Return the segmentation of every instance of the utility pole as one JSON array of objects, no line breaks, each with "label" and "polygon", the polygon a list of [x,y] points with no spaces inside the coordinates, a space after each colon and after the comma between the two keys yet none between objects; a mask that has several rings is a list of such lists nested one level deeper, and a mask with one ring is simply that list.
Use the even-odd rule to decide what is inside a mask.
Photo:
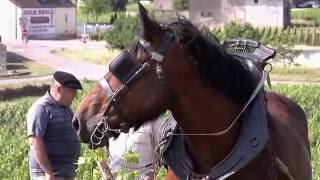
[{"label": "utility pole", "polygon": [[76,31],[75,32],[75,36],[77,39],[77,19],[78,21],[77,17],[78,9],[77,11],[78,5],[78,0],[75,0],[74,4],[75,2],[75,27]]},{"label": "utility pole", "polygon": [[17,1],[19,0],[15,0],[15,37],[17,40],[17,28],[18,30],[17,23]]}]

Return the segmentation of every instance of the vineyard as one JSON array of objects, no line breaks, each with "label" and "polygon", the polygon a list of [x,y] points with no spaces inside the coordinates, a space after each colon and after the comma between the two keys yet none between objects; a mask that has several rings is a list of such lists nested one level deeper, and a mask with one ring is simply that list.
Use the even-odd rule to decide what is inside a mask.
[{"label": "vineyard", "polygon": [[[26,134],[26,128],[25,115],[28,109],[36,97],[23,97],[15,100],[1,102],[0,107],[0,147],[1,145],[0,154],[0,179],[12,179],[13,175],[17,179],[25,180],[29,178],[27,154],[28,152],[28,148]],[[275,85],[272,90],[288,96],[300,104],[307,114],[309,122],[310,143],[312,147],[313,175],[313,179],[320,179],[320,111],[319,107],[320,101],[320,85],[294,85],[290,86],[286,85]],[[79,168],[77,172],[77,179],[84,180],[99,179],[100,175],[96,165],[96,161],[101,160],[105,155],[105,150],[94,151],[88,150],[87,145],[82,145],[82,149],[81,156],[79,160]],[[84,85],[84,90],[80,93],[79,93],[77,98],[73,105],[75,109],[84,95],[92,86],[92,82],[86,82]]]},{"label": "vineyard", "polygon": [[[270,44],[272,42],[276,41],[280,43],[291,43],[301,45],[320,46],[320,26],[297,27],[297,26],[285,28],[281,28],[275,27],[276,28],[269,27],[259,28],[255,28],[248,24],[242,25],[237,24],[233,22],[225,24],[224,28],[218,28],[213,30],[213,34],[217,35],[220,39],[224,39],[229,38],[234,36],[253,39],[266,44]],[[239,34],[234,34],[234,31],[243,32]]]}]

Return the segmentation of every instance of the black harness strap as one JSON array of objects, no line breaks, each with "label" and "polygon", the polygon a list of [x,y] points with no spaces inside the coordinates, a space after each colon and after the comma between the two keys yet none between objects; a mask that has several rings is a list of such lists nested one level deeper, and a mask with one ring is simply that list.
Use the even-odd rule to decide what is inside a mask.
[{"label": "black harness strap", "polygon": [[[170,107],[172,100],[172,96],[166,81],[161,63],[162,62],[167,51],[169,46],[173,39],[173,34],[166,33],[164,37],[161,41],[159,48],[155,52],[149,42],[145,41],[137,36],[134,40],[131,47],[130,52],[124,51],[110,64],[109,69],[123,84],[116,92],[112,94],[110,102],[104,111],[103,117],[97,125],[91,136],[92,142],[94,137],[99,140],[97,143],[91,142],[96,145],[101,143],[101,139],[105,137],[109,133],[113,133],[128,132],[131,126],[126,119],[122,116],[122,112],[119,106],[119,102],[125,95],[130,87],[146,72],[150,69],[150,61],[153,60],[157,62],[157,66],[156,71],[158,77],[162,85],[167,93],[168,104]],[[110,108],[115,108],[120,117],[120,125],[119,129],[111,129],[107,121],[107,113],[112,109]],[[151,59],[141,65],[138,60],[133,57],[134,51],[136,51],[138,47],[139,43],[144,47],[151,56]],[[108,88],[108,85],[103,85],[103,81],[101,88]],[[105,92],[109,92],[109,89],[104,89]],[[108,97],[111,93],[107,93]]]},{"label": "black harness strap", "polygon": [[157,51],[154,51],[149,42],[145,41],[146,40],[140,39],[140,41],[141,45],[146,49],[149,54],[151,54],[151,59],[152,59],[158,62],[157,63],[156,72],[159,80],[165,90],[167,95],[166,97],[168,106],[171,107],[173,102],[173,97],[172,92],[169,87],[166,77],[165,78],[163,67],[161,63],[162,63],[167,52],[169,46],[173,39],[173,35],[169,33],[168,34],[166,31],[165,36],[161,41],[160,45]]}]

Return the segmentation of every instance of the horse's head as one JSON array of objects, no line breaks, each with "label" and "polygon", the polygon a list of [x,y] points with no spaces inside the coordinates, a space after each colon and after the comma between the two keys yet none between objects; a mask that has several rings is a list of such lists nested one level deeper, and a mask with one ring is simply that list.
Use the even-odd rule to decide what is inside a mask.
[{"label": "horse's head", "polygon": [[[189,116],[188,118],[209,119],[203,116],[204,112],[210,112],[213,106],[220,103],[226,106],[223,110],[233,107],[237,109],[239,104],[243,104],[249,97],[255,82],[247,72],[246,66],[238,62],[206,37],[201,35],[198,29],[187,20],[183,18],[169,24],[159,24],[149,18],[146,10],[139,3],[140,23],[140,32],[136,37],[129,52],[123,51],[109,66],[110,73],[105,76],[84,99],[76,111],[73,124],[79,135],[82,142],[103,145],[108,145],[108,136],[116,137],[120,131],[126,131],[131,127],[137,128],[145,122],[155,118],[168,109],[172,110],[175,117],[178,121],[183,116],[188,116],[186,112],[194,111],[194,117]],[[203,128],[196,129],[193,123],[189,123],[187,129],[199,131]],[[229,106],[230,101],[235,101],[236,106]],[[217,99],[224,99],[226,103],[221,101],[216,104]],[[220,113],[222,107],[218,107],[216,112]],[[209,130],[209,126],[203,125]]]},{"label": "horse's head", "polygon": [[73,121],[73,127],[77,130],[81,141],[85,143],[89,143],[91,147],[95,148],[104,145],[108,145],[108,137],[117,137],[120,131],[126,131],[131,127],[137,128],[146,121],[154,118],[158,116],[168,108],[169,93],[165,83],[168,83],[163,76],[166,72],[162,72],[166,63],[167,59],[172,53],[173,36],[162,30],[159,25],[149,18],[145,9],[139,4],[141,30],[140,36],[136,36],[132,46],[130,52],[123,51],[110,65],[108,73],[93,88],[84,98],[76,111]]}]

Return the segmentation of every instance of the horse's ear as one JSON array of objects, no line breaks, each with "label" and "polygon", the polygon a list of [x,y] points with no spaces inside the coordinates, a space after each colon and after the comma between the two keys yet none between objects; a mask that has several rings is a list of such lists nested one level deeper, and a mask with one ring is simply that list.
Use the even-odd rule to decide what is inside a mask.
[{"label": "horse's ear", "polygon": [[152,35],[157,32],[158,26],[158,24],[152,20],[150,18],[147,11],[139,1],[138,2],[139,11],[140,19],[140,28],[142,35],[144,38],[146,40],[151,42],[152,40]]}]

